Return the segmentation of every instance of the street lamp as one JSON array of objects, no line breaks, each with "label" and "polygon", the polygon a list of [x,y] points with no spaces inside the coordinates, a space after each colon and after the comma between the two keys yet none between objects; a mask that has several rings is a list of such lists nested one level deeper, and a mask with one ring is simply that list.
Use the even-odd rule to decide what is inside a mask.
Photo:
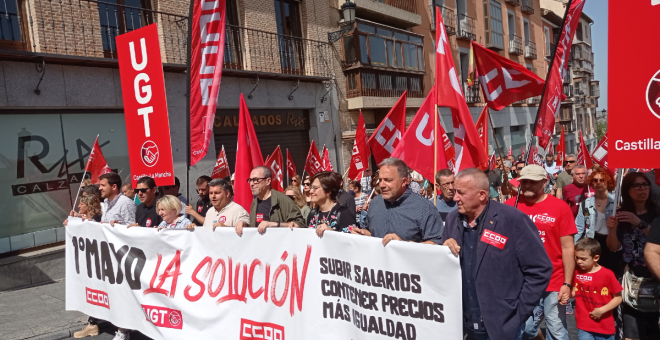
[{"label": "street lamp", "polygon": [[340,22],[341,29],[335,32],[328,33],[328,39],[331,44],[339,40],[344,34],[348,32],[353,28],[353,24],[355,20],[355,16],[356,4],[350,1],[351,0],[347,0],[340,7],[343,12],[344,20],[341,24]]}]

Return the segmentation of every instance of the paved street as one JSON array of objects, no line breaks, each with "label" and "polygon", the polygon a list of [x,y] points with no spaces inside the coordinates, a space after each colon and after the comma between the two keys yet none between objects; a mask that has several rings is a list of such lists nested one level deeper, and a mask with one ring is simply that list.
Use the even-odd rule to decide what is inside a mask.
[{"label": "paved street", "polygon": [[[37,336],[64,331],[69,329],[80,330],[87,321],[87,316],[82,313],[74,311],[65,311],[65,280],[53,283],[9,292],[0,292],[0,340],[13,340],[26,339]],[[102,330],[102,334],[96,337],[87,339],[94,340],[111,340],[117,328],[109,326]],[[575,326],[575,319],[573,315],[568,315],[569,336],[571,340],[577,340],[577,330]],[[148,340],[149,338],[137,332],[133,332],[130,338],[134,340]]]}]

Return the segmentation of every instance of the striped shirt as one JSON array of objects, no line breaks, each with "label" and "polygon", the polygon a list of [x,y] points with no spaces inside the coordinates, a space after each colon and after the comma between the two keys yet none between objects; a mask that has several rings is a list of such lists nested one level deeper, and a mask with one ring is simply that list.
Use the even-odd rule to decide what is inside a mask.
[{"label": "striped shirt", "polygon": [[409,187],[401,197],[394,202],[385,201],[381,195],[372,199],[369,209],[365,224],[366,229],[370,231],[372,236],[382,238],[387,234],[394,233],[399,236],[402,240],[415,242],[432,241],[439,244],[444,226],[436,207],[428,200],[419,195],[414,195]]}]

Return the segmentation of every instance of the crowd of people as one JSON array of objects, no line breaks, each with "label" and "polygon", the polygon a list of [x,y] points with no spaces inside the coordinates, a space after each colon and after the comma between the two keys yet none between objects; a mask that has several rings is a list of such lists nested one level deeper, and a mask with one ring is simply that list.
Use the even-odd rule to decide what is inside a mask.
[{"label": "crowd of people", "polygon": [[[282,193],[272,188],[272,171],[263,165],[252,169],[248,181],[254,198],[248,211],[233,201],[233,180],[200,176],[196,182],[198,198],[194,206],[181,194],[178,177],[173,186],[157,187],[153,178],[142,177],[133,189],[130,183],[123,185],[119,175],[111,173],[100,176],[98,185],[87,184],[82,189],[78,210],[70,215],[105,223],[151,228],[233,228],[239,236],[245,228],[256,228],[262,235],[269,228],[314,228],[320,238],[326,231],[381,238],[384,246],[395,240],[447,246],[459,258],[462,271],[464,333],[471,339],[530,339],[542,337],[538,326],[545,319],[547,339],[568,340],[566,315],[574,312],[580,339],[660,339],[658,303],[658,278],[660,274],[660,189],[655,185],[653,172],[647,174],[631,170],[623,175],[620,202],[615,201],[616,176],[606,169],[596,166],[590,170],[576,163],[576,156],[568,154],[560,165],[548,154],[543,166],[527,164],[510,156],[505,159],[497,158],[494,170],[465,169],[455,174],[447,169],[439,170],[433,179],[424,179],[399,159],[389,158],[380,163],[373,175],[367,170],[359,181],[346,181],[339,173],[326,171],[303,177],[296,175]],[[79,338],[98,334],[98,320],[90,316],[88,325],[74,336]],[[115,340],[130,339],[129,330],[119,329]]]}]

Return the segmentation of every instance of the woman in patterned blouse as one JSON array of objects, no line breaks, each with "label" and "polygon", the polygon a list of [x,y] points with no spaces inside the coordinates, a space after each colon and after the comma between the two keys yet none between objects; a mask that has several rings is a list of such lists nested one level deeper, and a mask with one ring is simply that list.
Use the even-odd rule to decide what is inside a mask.
[{"label": "woman in patterned blouse", "polygon": [[356,222],[348,212],[346,208],[337,203],[337,195],[341,187],[341,183],[328,171],[316,173],[311,179],[310,193],[311,201],[315,208],[311,210],[307,218],[307,226],[310,228],[316,228],[318,236],[321,238],[325,230],[331,230],[349,233]]}]

